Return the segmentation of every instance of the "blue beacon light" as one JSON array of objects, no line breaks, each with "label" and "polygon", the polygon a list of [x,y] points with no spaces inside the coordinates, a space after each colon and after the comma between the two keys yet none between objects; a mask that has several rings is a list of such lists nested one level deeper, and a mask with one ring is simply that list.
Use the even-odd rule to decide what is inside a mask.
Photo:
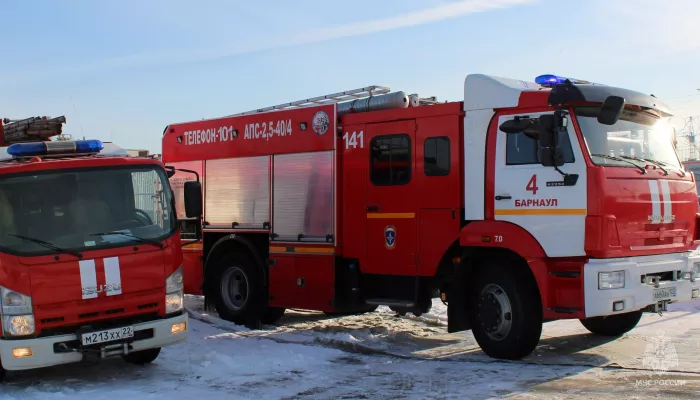
[{"label": "blue beacon light", "polygon": [[587,84],[591,82],[578,79],[565,77],[560,76],[551,74],[545,74],[536,77],[535,82],[536,83],[543,86],[548,86],[555,85],[564,84],[567,80],[574,84]]},{"label": "blue beacon light", "polygon": [[23,143],[18,143],[10,145],[7,149],[7,153],[14,157],[26,157],[56,154],[74,154],[97,153],[103,149],[103,143],[99,140],[94,139],[90,140],[82,140],[74,141],[72,148],[65,145],[71,142],[45,142]]}]

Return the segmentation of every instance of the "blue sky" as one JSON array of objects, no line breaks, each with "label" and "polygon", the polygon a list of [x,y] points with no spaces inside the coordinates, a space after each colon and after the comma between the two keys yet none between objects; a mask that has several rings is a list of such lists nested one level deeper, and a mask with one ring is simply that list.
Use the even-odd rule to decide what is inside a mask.
[{"label": "blue sky", "polygon": [[39,115],[67,116],[65,131],[75,137],[86,136],[117,142],[123,146],[160,152],[161,133],[168,123],[215,117],[294,100],[375,84],[446,100],[462,100],[464,77],[470,73],[483,73],[529,80],[542,73],[556,73],[656,94],[675,109],[679,126],[683,117],[700,115],[700,37],[700,1],[690,0],[381,0],[326,1],[320,0],[270,1],[203,0],[199,2],[179,0],[44,0],[27,0],[20,2],[4,2],[0,11],[4,18],[0,28],[0,116],[14,118]]}]

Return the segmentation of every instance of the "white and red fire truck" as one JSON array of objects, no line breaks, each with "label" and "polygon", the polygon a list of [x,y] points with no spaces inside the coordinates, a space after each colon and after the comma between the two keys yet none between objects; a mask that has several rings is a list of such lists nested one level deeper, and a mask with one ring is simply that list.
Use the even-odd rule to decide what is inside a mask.
[{"label": "white and red fire truck", "polygon": [[51,138],[66,139],[61,130],[66,118],[34,117],[15,121],[5,120],[0,125],[0,297],[2,334],[0,338],[0,380],[7,370],[23,370],[81,361],[85,358],[123,357],[127,362],[140,364],[152,362],[159,354],[160,348],[186,340],[188,319],[183,307],[182,251],[172,192],[168,180],[170,173],[161,162],[146,158],[136,158],[114,144],[97,140],[51,140]]},{"label": "white and red fire truck", "polygon": [[681,167],[668,125],[669,109],[655,97],[630,90],[543,74],[532,82],[475,74],[464,79],[464,100],[444,103],[376,85],[219,118],[170,124],[163,133],[163,161],[178,170],[172,178],[185,244],[185,291],[204,294],[224,319],[247,324],[272,323],[289,307],[339,313],[362,313],[383,304],[400,313],[426,313],[437,295],[448,305],[448,332],[471,330],[484,352],[494,358],[519,359],[531,353],[538,343],[543,322],[576,318],[595,334],[617,336],[635,328],[643,312],[663,312],[669,303],[689,301],[700,296],[700,258],[697,225],[698,207],[694,178]]}]

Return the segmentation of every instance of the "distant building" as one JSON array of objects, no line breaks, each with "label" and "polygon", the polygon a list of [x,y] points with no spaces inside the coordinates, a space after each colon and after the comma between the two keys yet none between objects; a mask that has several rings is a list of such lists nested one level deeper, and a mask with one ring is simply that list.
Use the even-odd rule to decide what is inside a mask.
[{"label": "distant building", "polygon": [[126,149],[127,152],[133,157],[148,157],[150,153],[149,150],[137,149]]}]

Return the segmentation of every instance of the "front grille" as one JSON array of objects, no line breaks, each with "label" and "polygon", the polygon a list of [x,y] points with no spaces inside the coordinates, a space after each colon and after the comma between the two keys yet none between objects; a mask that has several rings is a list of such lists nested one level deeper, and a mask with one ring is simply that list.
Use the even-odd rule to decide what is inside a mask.
[{"label": "front grille", "polygon": [[75,334],[79,329],[83,329],[87,327],[91,330],[100,330],[113,328],[147,322],[160,319],[157,312],[150,313],[127,317],[117,318],[112,318],[107,320],[76,324],[52,328],[43,329],[38,337],[44,337],[58,335]]},{"label": "front grille", "polygon": [[666,271],[664,272],[650,273],[640,276],[640,283],[644,283],[647,276],[659,277],[659,281],[662,282],[674,281],[680,279],[681,271]]},{"label": "front grille", "polygon": [[39,321],[43,324],[47,324],[60,322],[64,321],[64,317],[55,317],[53,318],[48,318],[42,319]]}]

